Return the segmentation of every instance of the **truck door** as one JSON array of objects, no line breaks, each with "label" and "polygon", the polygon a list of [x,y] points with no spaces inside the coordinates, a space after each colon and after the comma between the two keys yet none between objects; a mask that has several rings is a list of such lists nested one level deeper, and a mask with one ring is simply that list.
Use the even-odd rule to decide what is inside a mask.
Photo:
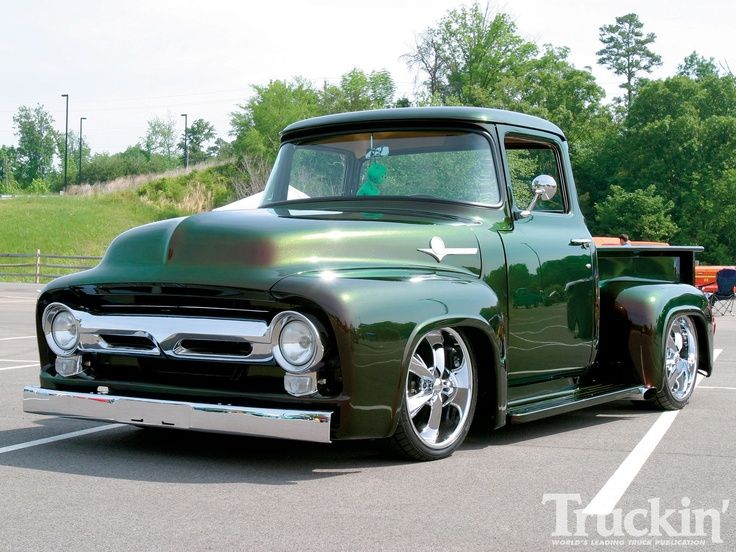
[{"label": "truck door", "polygon": [[[509,386],[574,376],[590,364],[597,333],[596,315],[597,289],[593,243],[579,208],[567,156],[566,142],[552,134],[511,127],[499,127],[505,173],[514,221],[512,230],[500,233],[506,251],[509,298],[508,305],[508,352]],[[557,183],[557,194],[548,201],[538,201],[531,214],[521,212],[528,208],[532,198],[531,181],[541,174],[552,176]]]}]

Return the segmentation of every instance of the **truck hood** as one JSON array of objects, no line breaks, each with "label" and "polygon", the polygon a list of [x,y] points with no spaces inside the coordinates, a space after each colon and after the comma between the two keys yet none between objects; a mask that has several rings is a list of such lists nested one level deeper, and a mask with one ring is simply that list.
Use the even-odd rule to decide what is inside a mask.
[{"label": "truck hood", "polygon": [[472,228],[476,224],[473,220],[428,213],[353,212],[282,209],[259,209],[247,211],[218,211],[150,224],[127,231],[114,240],[100,264],[92,270],[62,279],[66,285],[118,283],[173,283],[211,285],[267,290],[284,277],[303,272],[371,268],[413,268],[419,271],[450,271],[478,277],[481,268],[478,243]]}]

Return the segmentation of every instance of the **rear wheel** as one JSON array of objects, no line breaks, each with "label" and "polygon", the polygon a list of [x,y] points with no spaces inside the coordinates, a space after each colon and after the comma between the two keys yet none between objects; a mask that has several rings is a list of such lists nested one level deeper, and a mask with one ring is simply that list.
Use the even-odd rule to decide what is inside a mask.
[{"label": "rear wheel", "polygon": [[677,315],[669,322],[665,336],[663,378],[656,396],[653,400],[653,404],[664,410],[674,410],[683,408],[687,403],[694,389],[697,377],[698,357],[697,331],[691,317],[684,315]]},{"label": "rear wheel", "polygon": [[420,339],[411,356],[404,384],[403,402],[398,427],[391,441],[395,449],[403,455],[412,459],[425,461],[444,458],[450,455],[458,448],[465,438],[473,418],[477,397],[477,377],[471,352],[465,338],[457,331],[451,328],[444,328],[428,332]]}]

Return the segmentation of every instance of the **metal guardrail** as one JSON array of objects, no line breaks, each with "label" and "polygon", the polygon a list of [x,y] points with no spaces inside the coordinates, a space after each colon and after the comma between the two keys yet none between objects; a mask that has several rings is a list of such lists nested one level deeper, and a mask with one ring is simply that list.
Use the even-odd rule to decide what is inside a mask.
[{"label": "metal guardrail", "polygon": [[[37,249],[35,254],[9,253],[0,253],[0,279],[14,278],[29,279],[36,283],[41,283],[68,274],[92,268],[102,258],[97,256],[70,256],[64,255],[42,254],[41,250]],[[47,269],[52,269],[56,273],[47,273]],[[91,263],[88,261],[96,261]]]}]

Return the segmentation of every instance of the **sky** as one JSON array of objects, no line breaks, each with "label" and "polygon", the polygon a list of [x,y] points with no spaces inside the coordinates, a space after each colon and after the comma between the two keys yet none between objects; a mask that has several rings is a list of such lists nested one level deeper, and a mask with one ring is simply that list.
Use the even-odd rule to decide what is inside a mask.
[{"label": "sky", "polygon": [[[273,0],[267,1],[201,0],[0,0],[0,145],[16,144],[12,119],[19,106],[42,104],[53,116],[57,130],[64,131],[65,101],[60,94],[69,94],[69,128],[78,131],[80,117],[84,117],[84,136],[94,153],[120,151],[142,139],[148,119],[173,116],[183,133],[183,113],[187,113],[189,122],[201,117],[213,123],[219,135],[228,140],[230,114],[252,94],[251,85],[302,76],[319,85],[338,82],[341,75],[356,67],[366,72],[385,69],[390,71],[398,87],[398,96],[414,96],[416,76],[401,58],[413,48],[417,34],[438,22],[449,10],[469,3],[453,0]],[[491,3],[491,8],[510,14],[522,36],[539,44],[570,47],[570,59],[576,67],[591,67],[598,83],[606,89],[608,100],[619,94],[620,79],[596,63],[598,28],[629,12],[638,13],[646,31],[658,35],[652,49],[661,56],[664,64],[650,75],[655,79],[671,76],[685,57],[693,51],[736,69],[736,0],[505,0]]]}]

